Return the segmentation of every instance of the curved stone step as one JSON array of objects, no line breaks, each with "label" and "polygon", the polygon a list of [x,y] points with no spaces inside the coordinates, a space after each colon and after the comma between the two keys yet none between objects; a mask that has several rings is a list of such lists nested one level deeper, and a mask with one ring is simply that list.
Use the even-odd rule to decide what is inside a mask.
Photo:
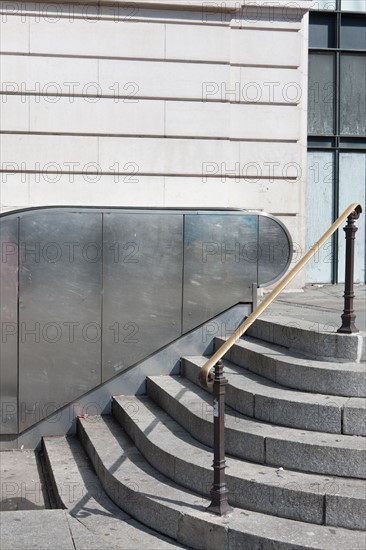
[{"label": "curved stone step", "polygon": [[[134,550],[138,549],[175,549],[183,547],[139,523],[124,512],[112,502],[103,489],[98,478],[91,468],[90,462],[87,458],[80,442],[75,438],[68,438],[62,437],[43,437],[43,447],[47,464],[49,470],[56,499],[59,506],[67,509],[72,516],[94,537],[95,548]],[[91,544],[89,539],[88,548]]]},{"label": "curved stone step", "polygon": [[[301,429],[331,433],[341,433],[351,435],[366,435],[365,420],[366,400],[362,398],[349,398],[319,394],[312,394],[287,388],[251,372],[228,361],[224,361],[225,368],[224,372],[228,382],[226,393],[226,400],[231,407],[245,415],[268,422]],[[197,384],[200,369],[208,359],[202,356],[182,358],[182,366],[185,376]]]},{"label": "curved stone step", "polygon": [[[229,498],[231,505],[255,511],[311,523],[331,525],[355,529],[365,529],[366,512],[365,485],[363,481],[328,477],[285,470],[231,458],[227,458],[227,467],[226,480],[230,494]],[[163,474],[188,489],[197,490],[209,498],[213,475],[211,464],[213,456],[213,451],[195,440],[174,420],[147,397],[119,396],[114,399],[113,413],[148,462]],[[330,516],[325,513],[327,496],[330,496]],[[344,513],[347,508],[350,514]]]},{"label": "curved stone step", "polygon": [[291,349],[306,353],[310,355],[329,360],[340,359],[356,362],[362,361],[366,359],[365,333],[359,333],[350,335],[337,333],[338,326],[331,324],[326,325],[283,315],[279,316],[275,311],[272,316],[268,311],[267,314],[260,317],[247,331],[247,335]]},{"label": "curved stone step", "polygon": [[[313,359],[280,346],[263,342],[253,338],[245,337],[238,340],[225,356],[226,359],[257,374],[265,377],[284,386],[308,392],[319,393],[349,397],[366,397],[366,368],[364,363],[324,361],[317,359]],[[215,349],[217,349],[225,342],[224,338],[215,337]]]},{"label": "curved stone step", "polygon": [[[305,431],[266,423],[245,416],[227,407],[225,421],[226,450],[228,454],[257,463],[327,475],[360,478],[364,480],[366,456],[365,440],[361,437]],[[213,422],[212,397],[204,390],[186,379],[172,376],[155,376],[147,378],[147,392],[150,397],[196,439],[208,446],[213,447]]]},{"label": "curved stone step", "polygon": [[198,494],[183,489],[155,470],[143,457],[117,423],[107,416],[87,419],[78,419],[79,435],[105,490],[118,506],[143,523],[186,545],[198,550],[206,549],[225,550],[236,548],[249,548],[253,550],[341,550],[348,548],[355,550],[364,550],[364,532],[340,528],[315,525],[240,509],[235,509],[225,516],[219,517],[205,511],[209,501]]}]

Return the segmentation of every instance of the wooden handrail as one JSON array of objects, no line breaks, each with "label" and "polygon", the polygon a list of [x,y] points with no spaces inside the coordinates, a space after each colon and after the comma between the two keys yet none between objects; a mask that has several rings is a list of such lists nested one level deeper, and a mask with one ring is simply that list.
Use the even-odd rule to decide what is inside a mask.
[{"label": "wooden handrail", "polygon": [[211,375],[211,370],[215,365],[228,351],[235,343],[267,308],[281,292],[294,278],[332,235],[343,223],[352,212],[356,212],[357,218],[362,211],[362,206],[358,203],[353,203],[344,211],[326,232],[313,246],[299,262],[280,282],[261,303],[245,320],[235,331],[230,337],[213,355],[203,366],[200,371],[200,382],[203,387],[207,387],[213,384],[213,378]]}]

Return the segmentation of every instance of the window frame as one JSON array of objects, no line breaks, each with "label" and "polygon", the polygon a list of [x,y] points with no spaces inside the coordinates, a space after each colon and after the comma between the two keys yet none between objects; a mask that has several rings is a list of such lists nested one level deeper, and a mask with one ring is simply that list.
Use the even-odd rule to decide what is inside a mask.
[{"label": "window frame", "polygon": [[[352,15],[363,19],[366,26],[366,13],[341,10],[341,0],[336,0],[335,10],[323,9],[318,9],[310,11],[309,20],[310,25],[312,15],[314,18],[318,15],[325,14],[334,19],[334,47],[327,48],[321,47],[313,47],[309,45],[309,54],[328,54],[333,53],[334,57],[334,94],[333,133],[329,134],[320,134],[308,133],[308,151],[333,152],[334,165],[333,174],[333,215],[334,221],[339,215],[339,186],[340,164],[340,155],[345,152],[353,153],[366,151],[366,134],[360,135],[341,135],[340,130],[341,119],[340,82],[340,72],[341,58],[342,54],[359,55],[366,58],[366,49],[348,49],[341,46],[341,31],[342,15],[348,16]],[[337,231],[333,236],[333,249],[332,282],[338,284],[338,251],[339,236]]]}]

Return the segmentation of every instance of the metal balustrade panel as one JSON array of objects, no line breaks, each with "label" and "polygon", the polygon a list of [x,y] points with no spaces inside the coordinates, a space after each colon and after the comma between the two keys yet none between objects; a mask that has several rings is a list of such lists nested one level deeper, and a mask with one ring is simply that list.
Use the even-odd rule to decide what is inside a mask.
[{"label": "metal balustrade panel", "polygon": [[75,415],[78,411],[78,398],[87,392],[139,362],[189,331],[240,302],[252,303],[253,284],[272,282],[286,271],[291,253],[291,241],[284,226],[271,216],[234,210],[126,209],[71,207],[46,207],[0,215],[1,261],[0,299],[1,303],[1,414],[0,433],[4,435],[21,432],[48,416],[50,422],[57,422],[62,407],[74,401]]},{"label": "metal balustrade panel", "polygon": [[252,302],[252,284],[257,282],[258,215],[199,214],[199,215],[185,215],[184,253],[183,332],[190,330],[239,302]]},{"label": "metal balustrade panel", "polygon": [[101,383],[101,295],[102,273],[102,215],[94,213],[62,213],[41,211],[36,214],[24,215],[20,220],[20,281],[19,314],[19,427],[21,431],[75,399]]},{"label": "metal balustrade panel", "polygon": [[103,380],[107,380],[180,336],[182,332],[181,320],[182,298],[183,232],[183,214],[143,213],[139,214],[107,213],[104,216],[104,250],[103,277],[104,283],[103,306]]},{"label": "metal balustrade panel", "polygon": [[292,253],[292,242],[289,234],[279,222],[271,216],[262,215],[258,217],[259,223],[258,250],[258,286],[264,286],[276,282],[286,271],[290,264]]},{"label": "metal balustrade panel", "polygon": [[0,227],[0,255],[0,324],[1,328],[0,349],[0,380],[1,396],[0,419],[0,433],[5,434],[16,433],[18,428],[17,399],[18,353],[17,335],[18,309],[17,305],[18,295],[18,218],[13,218],[2,220]]}]

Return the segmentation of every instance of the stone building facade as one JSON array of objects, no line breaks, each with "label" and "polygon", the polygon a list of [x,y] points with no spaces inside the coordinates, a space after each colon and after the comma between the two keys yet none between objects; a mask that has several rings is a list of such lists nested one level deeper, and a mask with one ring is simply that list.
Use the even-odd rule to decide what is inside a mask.
[{"label": "stone building facade", "polygon": [[44,205],[65,205],[227,207],[264,210],[280,217],[289,229],[299,253],[303,250],[306,177],[307,110],[308,14],[309,1],[279,2],[262,0],[254,2],[232,1],[219,2],[151,0],[146,1],[83,3],[2,3],[1,10],[1,211]]},{"label": "stone building facade", "polygon": [[[248,0],[205,1],[199,0],[135,0],[108,2],[2,2],[0,8],[1,125],[0,130],[0,212],[43,205],[138,206],[151,207],[228,207],[264,210],[281,218],[294,238],[295,260],[322,234],[345,203],[363,199],[365,192],[362,178],[365,155],[341,156],[339,140],[328,152],[324,134],[316,127],[316,117],[329,111],[329,90],[328,65],[320,58],[325,44],[316,43],[316,31],[327,26],[327,16],[340,20],[353,15],[365,21],[365,0],[294,1]],[[308,283],[336,282],[342,279],[335,264],[342,252],[342,242],[336,242],[307,270]],[[351,166],[358,170],[356,192],[347,184],[331,184],[349,171]],[[360,232],[358,281],[364,281],[364,227]],[[311,94],[309,121],[309,174],[307,170],[308,84]],[[309,9],[311,38],[311,83],[308,76]],[[314,83],[324,90],[315,102]],[[305,273],[293,283],[298,287],[305,283]],[[360,72],[366,56],[357,59]],[[338,155],[335,165],[329,155]]]}]

